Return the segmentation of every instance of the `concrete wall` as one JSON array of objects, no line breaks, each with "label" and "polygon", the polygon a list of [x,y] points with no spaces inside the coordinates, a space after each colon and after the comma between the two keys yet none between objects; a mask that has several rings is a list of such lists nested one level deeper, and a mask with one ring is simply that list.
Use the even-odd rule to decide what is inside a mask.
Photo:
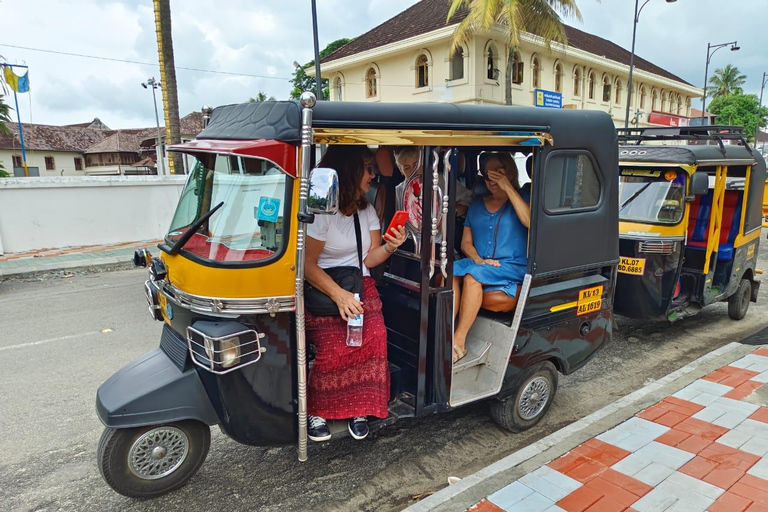
[{"label": "concrete wall", "polygon": [[[58,176],[85,176],[85,171],[75,171],[74,158],[80,158],[84,168],[85,162],[83,155],[75,152],[43,151],[34,150],[26,152],[28,167],[36,167],[39,169],[40,177],[49,176],[53,177]],[[17,150],[0,150],[0,162],[4,167],[5,171],[13,176],[13,169],[12,156],[22,157],[20,148]],[[46,156],[53,157],[55,169],[51,171],[46,170],[45,161]]]},{"label": "concrete wall", "polygon": [[[464,79],[450,81],[449,39],[453,31],[442,29],[435,32],[426,34],[330,62],[324,65],[323,76],[330,79],[332,100],[339,101],[337,79],[341,81],[341,100],[346,101],[417,102],[428,101],[487,104],[504,104],[505,71],[509,49],[502,32],[492,30],[474,37],[464,51]],[[555,92],[555,70],[558,63],[562,70],[562,85],[563,105],[572,108],[602,110],[609,113],[617,124],[623,126],[627,96],[628,66],[570,47],[555,44],[549,50],[540,42],[524,35],[517,50],[524,65],[524,77],[521,84],[512,84],[512,102],[516,105],[534,106],[535,100],[533,77],[533,60],[538,59],[540,72],[539,88]],[[639,107],[639,87],[646,91],[640,125],[647,125],[648,115],[654,110],[685,116],[690,115],[690,101],[700,95],[700,91],[695,87],[635,68],[631,116]],[[427,56],[429,63],[429,87],[416,87],[417,59],[422,54]],[[366,96],[366,72],[372,68],[376,70],[378,78],[378,95],[370,98]],[[495,67],[500,71],[498,80],[487,79],[489,48],[493,53]],[[603,77],[608,79],[611,86],[611,101],[603,101]],[[590,74],[595,76],[594,99],[588,98],[588,83]],[[579,91],[575,94],[575,76],[581,76]],[[622,92],[617,101],[615,88],[618,81]],[[652,94],[655,90],[657,98],[656,104],[652,106]]]},{"label": "concrete wall", "polygon": [[97,177],[58,178],[44,177],[32,179],[18,178],[0,178],[0,254],[20,252],[40,249],[158,239],[164,235],[169,226],[186,177],[182,176],[148,176],[126,177],[101,176]]}]

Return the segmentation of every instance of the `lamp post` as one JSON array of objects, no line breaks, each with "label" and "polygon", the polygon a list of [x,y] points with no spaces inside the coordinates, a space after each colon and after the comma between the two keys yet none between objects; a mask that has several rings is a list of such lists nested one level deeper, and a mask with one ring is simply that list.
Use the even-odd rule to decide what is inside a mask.
[{"label": "lamp post", "polygon": [[[633,30],[630,63],[628,85],[628,92],[624,127],[628,129],[630,112],[630,106],[632,95],[633,76],[635,52],[636,34],[640,14],[643,8],[648,4],[650,0],[647,0],[639,7],[639,0],[635,0],[635,10]],[[666,0],[667,3],[675,3],[677,0]]]},{"label": "lamp post", "polygon": [[758,124],[756,128],[755,135],[755,142],[754,144],[756,148],[758,144],[758,138],[760,131],[761,125],[760,120],[761,122],[761,115],[760,115],[762,108],[763,94],[765,87],[768,82],[768,72],[764,72],[762,76],[761,89],[759,104],[758,113]]},{"label": "lamp post", "polygon": [[153,98],[157,129],[156,142],[156,150],[159,175],[165,175],[164,162],[164,158],[162,148],[162,137],[160,128],[158,111],[156,99],[156,90],[161,86],[160,82],[156,81],[154,77],[151,77],[145,82],[141,84],[145,89],[152,88]]},{"label": "lamp post", "polygon": [[319,52],[318,28],[317,23],[316,0],[312,0],[311,3],[313,30],[314,56],[315,64],[316,90],[316,97],[318,101],[323,100],[322,83]]},{"label": "lamp post", "polygon": [[706,103],[707,91],[708,69],[711,59],[711,58],[717,50],[727,46],[731,46],[731,51],[737,51],[741,48],[737,45],[737,41],[713,45],[708,43],[707,57],[705,69],[705,76],[703,93],[701,123],[703,127],[704,123],[704,120],[706,116]]}]

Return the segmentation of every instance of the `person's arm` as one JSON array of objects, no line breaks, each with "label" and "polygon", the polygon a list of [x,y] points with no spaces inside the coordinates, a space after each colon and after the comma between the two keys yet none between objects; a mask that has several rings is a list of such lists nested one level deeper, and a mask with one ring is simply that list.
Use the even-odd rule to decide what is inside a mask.
[{"label": "person's arm", "polygon": [[324,247],[325,242],[307,236],[306,241],[305,277],[310,284],[331,298],[337,305],[341,317],[346,320],[358,314],[363,314],[363,307],[361,302],[355,300],[352,293],[340,287],[318,264],[319,257]]},{"label": "person's arm", "polygon": [[526,228],[530,228],[530,206],[521,196],[518,191],[514,188],[509,180],[504,173],[496,170],[489,170],[488,175],[507,195],[512,205],[514,210],[520,221]]},{"label": "person's arm", "polygon": [[[371,245],[367,255],[364,261],[365,266],[369,268],[373,268],[386,261],[407,238],[407,234],[403,226],[399,226],[395,236],[389,233],[384,233],[384,239],[385,243],[381,245],[381,235],[379,230],[370,231]],[[394,231],[394,227],[393,229],[389,231]]]}]

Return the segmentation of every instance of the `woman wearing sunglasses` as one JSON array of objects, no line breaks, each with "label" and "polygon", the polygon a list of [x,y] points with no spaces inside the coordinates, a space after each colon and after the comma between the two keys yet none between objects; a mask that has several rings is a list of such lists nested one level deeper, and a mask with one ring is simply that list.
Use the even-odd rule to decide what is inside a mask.
[{"label": "woman wearing sunglasses", "polygon": [[458,320],[454,334],[453,357],[454,363],[466,355],[466,337],[481,307],[496,311],[507,311],[513,307],[527,267],[527,242],[530,223],[529,189],[520,190],[517,167],[513,158],[505,153],[487,155],[481,162],[481,170],[488,193],[474,201],[470,207],[464,226],[461,248],[467,258],[454,262],[454,274],[455,312],[458,312]]}]

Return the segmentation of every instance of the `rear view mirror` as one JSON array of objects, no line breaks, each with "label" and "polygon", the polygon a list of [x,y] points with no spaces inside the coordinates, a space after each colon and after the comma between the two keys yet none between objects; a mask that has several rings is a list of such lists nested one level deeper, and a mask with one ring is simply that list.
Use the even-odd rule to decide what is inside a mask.
[{"label": "rear view mirror", "polygon": [[707,174],[703,172],[697,172],[692,175],[690,183],[690,195],[694,196],[699,195],[707,195],[709,188],[709,180]]},{"label": "rear view mirror", "polygon": [[329,168],[316,168],[311,171],[309,179],[309,187],[307,199],[307,213],[312,214],[334,214],[338,212],[339,202],[339,187],[338,176],[336,170]]}]

